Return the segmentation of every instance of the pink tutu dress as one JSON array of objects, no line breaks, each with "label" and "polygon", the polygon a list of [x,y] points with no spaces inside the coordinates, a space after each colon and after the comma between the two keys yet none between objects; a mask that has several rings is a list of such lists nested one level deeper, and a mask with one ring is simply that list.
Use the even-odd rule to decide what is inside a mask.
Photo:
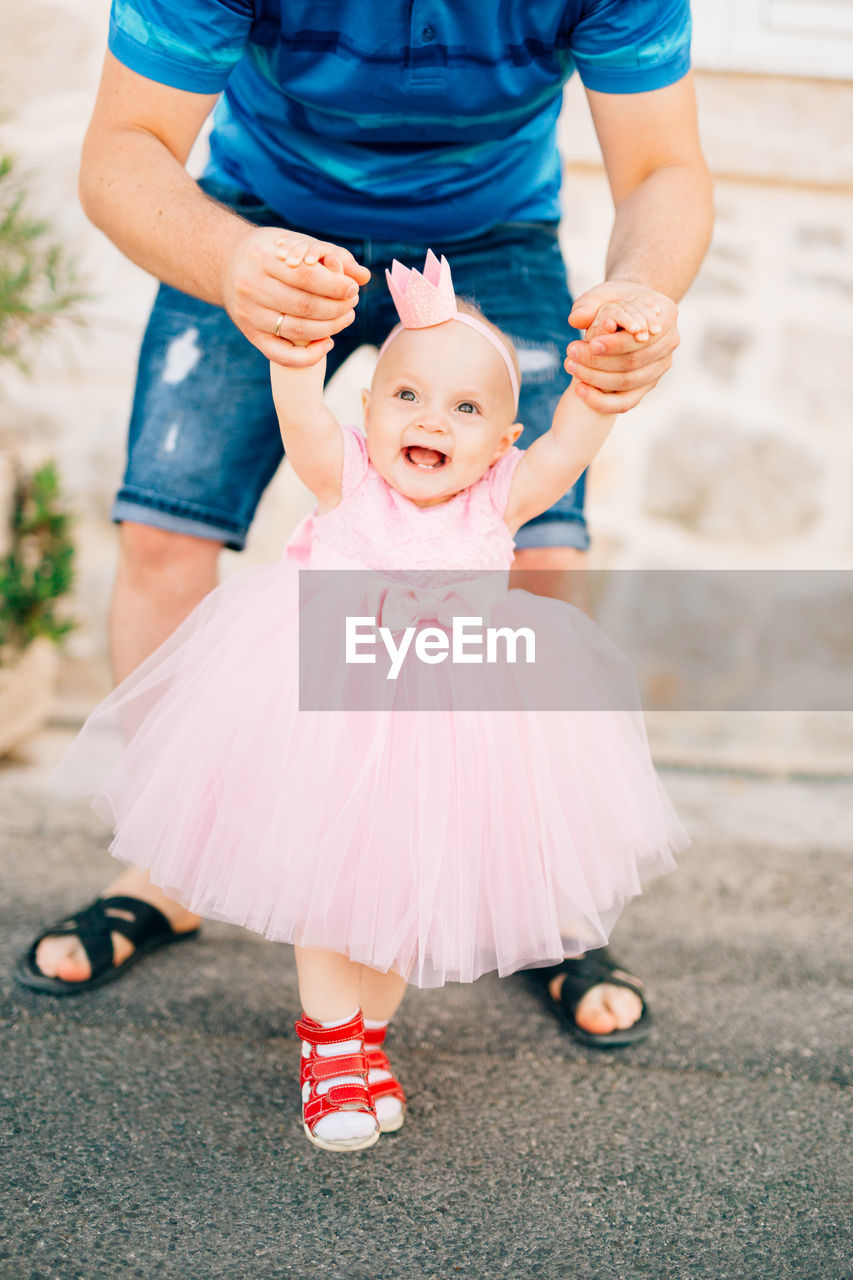
[{"label": "pink tutu dress", "polygon": [[[604,944],[624,905],[689,842],[651,762],[638,696],[626,658],[575,606],[506,587],[514,542],[502,518],[520,451],[514,448],[470,488],[443,505],[421,508],[390,487],[370,465],[362,433],[346,427],[342,502],[299,526],[278,563],[240,572],[213,591],[172,636],[94,711],[53,777],[62,790],[95,795],[94,808],[116,831],[110,850],[123,861],[148,870],[154,883],[198,914],[237,923],[279,940],[338,951],[384,972],[392,968],[420,987],[549,964]],[[566,665],[586,690],[603,684],[599,709],[560,711],[517,709],[422,710],[417,682],[456,679],[450,665],[407,664],[381,709],[300,710],[299,643],[300,568],[376,571],[397,585],[396,613],[416,599],[405,575],[455,569],[464,583],[489,582],[488,624],[512,627],[541,620]],[[314,671],[339,670],[315,628],[306,662]],[[522,669],[504,667],[496,679],[523,682]],[[374,574],[350,575],[359,592]],[[440,618],[441,609],[425,605],[420,616]],[[376,602],[355,602],[370,615]],[[482,591],[473,611],[483,614]]]}]

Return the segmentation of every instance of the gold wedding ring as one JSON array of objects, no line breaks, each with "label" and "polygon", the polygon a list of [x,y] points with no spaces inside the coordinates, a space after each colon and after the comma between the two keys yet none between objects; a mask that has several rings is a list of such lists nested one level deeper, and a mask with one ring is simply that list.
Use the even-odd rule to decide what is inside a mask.
[{"label": "gold wedding ring", "polygon": [[281,335],[281,328],[285,317],[284,313],[280,313],[276,322],[274,330],[274,336],[278,339]]}]

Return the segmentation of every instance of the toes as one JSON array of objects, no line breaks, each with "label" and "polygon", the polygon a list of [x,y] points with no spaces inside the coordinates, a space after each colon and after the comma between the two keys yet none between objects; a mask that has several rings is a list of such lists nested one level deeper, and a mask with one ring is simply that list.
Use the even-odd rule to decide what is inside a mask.
[{"label": "toes", "polygon": [[60,960],[56,967],[55,977],[67,982],[84,982],[91,976],[91,966],[84,952],[79,948],[75,953]]},{"label": "toes", "polygon": [[[66,982],[85,982],[91,977],[91,966],[88,956],[79,939],[74,936],[49,936],[41,941],[36,951],[35,965],[44,976],[57,978]],[[113,964],[120,964],[130,956],[134,949],[133,944],[124,936],[114,932],[111,935],[113,950]]]},{"label": "toes", "polygon": [[617,1024],[613,1014],[604,1001],[604,986],[600,984],[590,989],[584,996],[579,1003],[575,1012],[575,1020],[578,1026],[592,1034],[607,1034],[616,1029]]},{"label": "toes", "polygon": [[633,1026],[642,1014],[642,1003],[639,997],[633,992],[625,988],[608,985],[605,988],[605,1000],[614,1017],[617,1029],[624,1030]]},{"label": "toes", "polygon": [[35,964],[39,971],[45,976],[52,977],[59,976],[57,968],[70,957],[81,953],[85,961],[85,956],[77,938],[65,936],[48,936],[41,941],[36,951]]},{"label": "toes", "polygon": [[608,1034],[616,1030],[626,1030],[635,1024],[642,1014],[642,1003],[639,997],[629,989],[603,983],[591,988],[580,1001],[575,1014],[575,1020],[580,1027],[593,1034]]}]

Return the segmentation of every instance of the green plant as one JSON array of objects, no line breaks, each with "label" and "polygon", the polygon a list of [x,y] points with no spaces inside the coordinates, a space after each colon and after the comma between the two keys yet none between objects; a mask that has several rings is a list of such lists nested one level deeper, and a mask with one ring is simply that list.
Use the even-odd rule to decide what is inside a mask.
[{"label": "green plant", "polygon": [[61,317],[77,320],[72,309],[87,296],[81,287],[74,264],[63,246],[55,240],[47,222],[33,217],[26,207],[28,194],[16,176],[12,158],[0,155],[0,360],[10,360],[25,371],[29,371],[26,353],[30,345],[50,331]]},{"label": "green plant", "polygon": [[[73,580],[74,547],[69,536],[69,518],[62,508],[56,466],[51,462],[32,473],[18,475],[11,516],[11,550],[0,561],[0,665],[41,635],[58,642],[75,624],[56,616],[55,601],[69,591]],[[74,263],[46,220],[33,217],[27,206],[28,193],[16,175],[12,158],[0,155],[0,362],[9,361],[29,373],[28,348],[51,331],[61,318],[78,321],[74,308],[87,296],[80,286]]]},{"label": "green plant", "polygon": [[73,628],[73,621],[58,619],[55,610],[55,600],[70,590],[73,582],[74,547],[69,535],[70,517],[62,508],[57,473],[53,463],[48,463],[30,475],[21,474],[16,485],[12,515],[12,539],[10,552],[0,559],[0,664],[5,652],[20,651],[36,637],[43,635],[57,642]]}]

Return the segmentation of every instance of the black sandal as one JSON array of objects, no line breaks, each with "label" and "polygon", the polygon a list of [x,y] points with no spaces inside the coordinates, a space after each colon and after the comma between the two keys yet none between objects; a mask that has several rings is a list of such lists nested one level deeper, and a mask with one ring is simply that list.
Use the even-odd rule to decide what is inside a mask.
[{"label": "black sandal", "polygon": [[[550,1007],[556,1007],[564,1022],[575,1039],[585,1046],[603,1049],[626,1047],[645,1039],[651,1028],[653,1018],[646,1001],[642,982],[635,976],[625,972],[611,954],[608,947],[590,950],[584,956],[564,960],[560,965],[549,968],[528,971],[531,977],[543,984]],[[579,1026],[575,1020],[575,1013],[582,998],[590,989],[602,983],[623,987],[632,991],[642,1000],[642,1011],[640,1017],[631,1027],[603,1034],[592,1033]],[[559,998],[555,1001],[548,988],[552,977],[565,974]]]},{"label": "black sandal", "polygon": [[[15,975],[17,981],[22,985],[42,993],[62,996],[77,995],[120,977],[137,961],[156,948],[192,938],[198,934],[198,928],[181,933],[175,931],[163,913],[153,906],[137,898],[122,895],[97,899],[86,908],[42,931],[29,948],[19,959]],[[91,964],[91,977],[85,981],[73,982],[43,974],[36,964],[36,949],[45,937],[77,935]],[[119,933],[134,944],[135,950],[119,965],[115,965],[111,936],[112,932]],[[134,919],[127,919],[113,911],[129,913]]]}]

